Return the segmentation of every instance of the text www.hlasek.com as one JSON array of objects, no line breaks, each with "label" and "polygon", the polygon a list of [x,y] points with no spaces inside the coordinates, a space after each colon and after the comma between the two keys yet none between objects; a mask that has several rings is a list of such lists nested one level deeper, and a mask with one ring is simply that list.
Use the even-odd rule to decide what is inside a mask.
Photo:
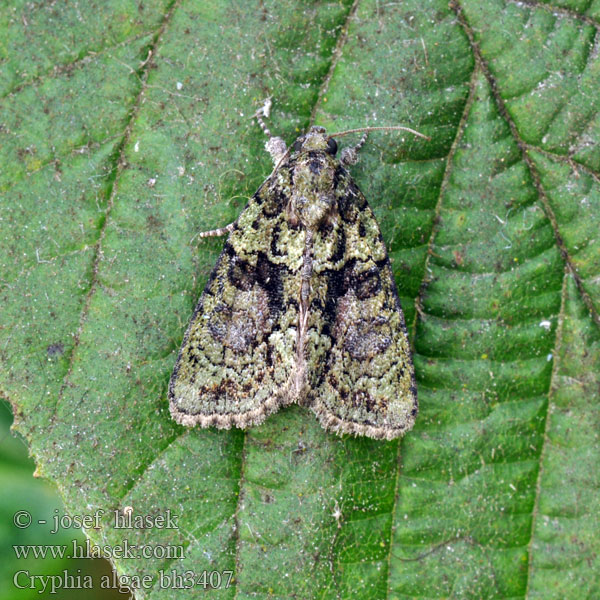
[{"label": "text www.hlasek.com", "polygon": [[74,539],[71,544],[37,545],[12,545],[17,558],[63,558],[84,559],[95,558],[118,559],[129,559],[152,558],[177,560],[185,558],[183,545],[131,545],[127,540],[123,540],[122,544],[116,545],[96,545],[87,540],[83,544]]}]

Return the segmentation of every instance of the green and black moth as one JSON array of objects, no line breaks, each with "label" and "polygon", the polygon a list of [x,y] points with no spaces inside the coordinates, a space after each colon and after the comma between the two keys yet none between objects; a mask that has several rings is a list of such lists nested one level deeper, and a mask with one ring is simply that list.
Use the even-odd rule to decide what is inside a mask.
[{"label": "green and black moth", "polygon": [[[387,251],[374,214],[345,167],[356,162],[356,154],[372,129],[408,129],[399,127],[359,129],[328,135],[323,127],[312,127],[288,149],[282,139],[272,136],[258,113],[257,120],[269,138],[266,146],[276,166],[232,225],[200,235],[229,235],[191,319],[169,385],[170,412],[176,421],[187,426],[246,427],[259,424],[281,407],[295,402],[310,408],[326,430],[393,440],[413,427],[418,409],[414,371],[406,328]],[[358,145],[343,150],[338,161],[336,137],[358,131],[366,132]]]}]

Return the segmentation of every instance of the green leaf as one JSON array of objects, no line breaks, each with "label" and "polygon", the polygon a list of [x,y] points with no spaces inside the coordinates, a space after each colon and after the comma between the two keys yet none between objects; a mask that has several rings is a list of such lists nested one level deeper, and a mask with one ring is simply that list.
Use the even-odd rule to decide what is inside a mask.
[{"label": "green leaf", "polygon": [[[167,579],[173,572],[234,572],[230,587],[207,590],[217,598],[594,598],[600,595],[599,448],[600,320],[600,146],[598,33],[600,6],[579,2],[425,1],[258,2],[30,3],[12,1],[1,10],[0,190],[2,335],[0,388],[15,410],[15,427],[27,440],[41,472],[56,483],[72,515],[105,511],[101,529],[86,531],[93,542],[114,547],[125,541],[150,550],[150,558],[112,560],[119,575],[150,575],[152,584],[136,593],[139,598],[188,598],[204,589]],[[421,411],[414,430],[401,441],[385,442],[328,435],[308,410],[291,406],[248,432],[181,429],[169,417],[165,391],[185,326],[223,242],[199,240],[196,233],[231,222],[270,170],[262,135],[251,116],[268,95],[275,100],[269,127],[288,141],[313,122],[334,130],[371,125],[406,124],[432,137],[430,142],[407,135],[372,134],[353,173],[377,215],[391,255],[414,349]],[[112,511],[176,516],[177,528],[116,529]]]}]

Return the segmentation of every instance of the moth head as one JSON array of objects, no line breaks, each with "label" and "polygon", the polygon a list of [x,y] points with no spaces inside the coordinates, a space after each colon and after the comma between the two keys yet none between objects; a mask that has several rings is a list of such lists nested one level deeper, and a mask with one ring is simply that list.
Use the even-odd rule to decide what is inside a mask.
[{"label": "moth head", "polygon": [[316,126],[312,126],[307,133],[297,138],[292,147],[293,153],[299,153],[311,151],[323,151],[334,157],[337,152],[337,144],[335,140],[327,135],[324,127]]}]

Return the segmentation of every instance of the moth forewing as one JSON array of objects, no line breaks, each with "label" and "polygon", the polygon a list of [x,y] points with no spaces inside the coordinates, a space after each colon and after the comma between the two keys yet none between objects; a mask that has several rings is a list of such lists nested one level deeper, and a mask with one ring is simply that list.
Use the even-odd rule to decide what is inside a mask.
[{"label": "moth forewing", "polygon": [[220,428],[241,427],[258,424],[288,400],[287,385],[294,371],[294,362],[289,352],[295,343],[293,332],[287,324],[297,321],[296,308],[285,304],[283,273],[280,266],[270,260],[263,248],[263,238],[272,236],[270,229],[284,223],[283,210],[271,215],[272,207],[268,206],[269,218],[265,215],[265,200],[259,189],[238,221],[255,223],[259,229],[235,226],[228,239],[199,301],[185,336],[169,386],[170,411],[176,421],[184,425],[216,426]]}]

